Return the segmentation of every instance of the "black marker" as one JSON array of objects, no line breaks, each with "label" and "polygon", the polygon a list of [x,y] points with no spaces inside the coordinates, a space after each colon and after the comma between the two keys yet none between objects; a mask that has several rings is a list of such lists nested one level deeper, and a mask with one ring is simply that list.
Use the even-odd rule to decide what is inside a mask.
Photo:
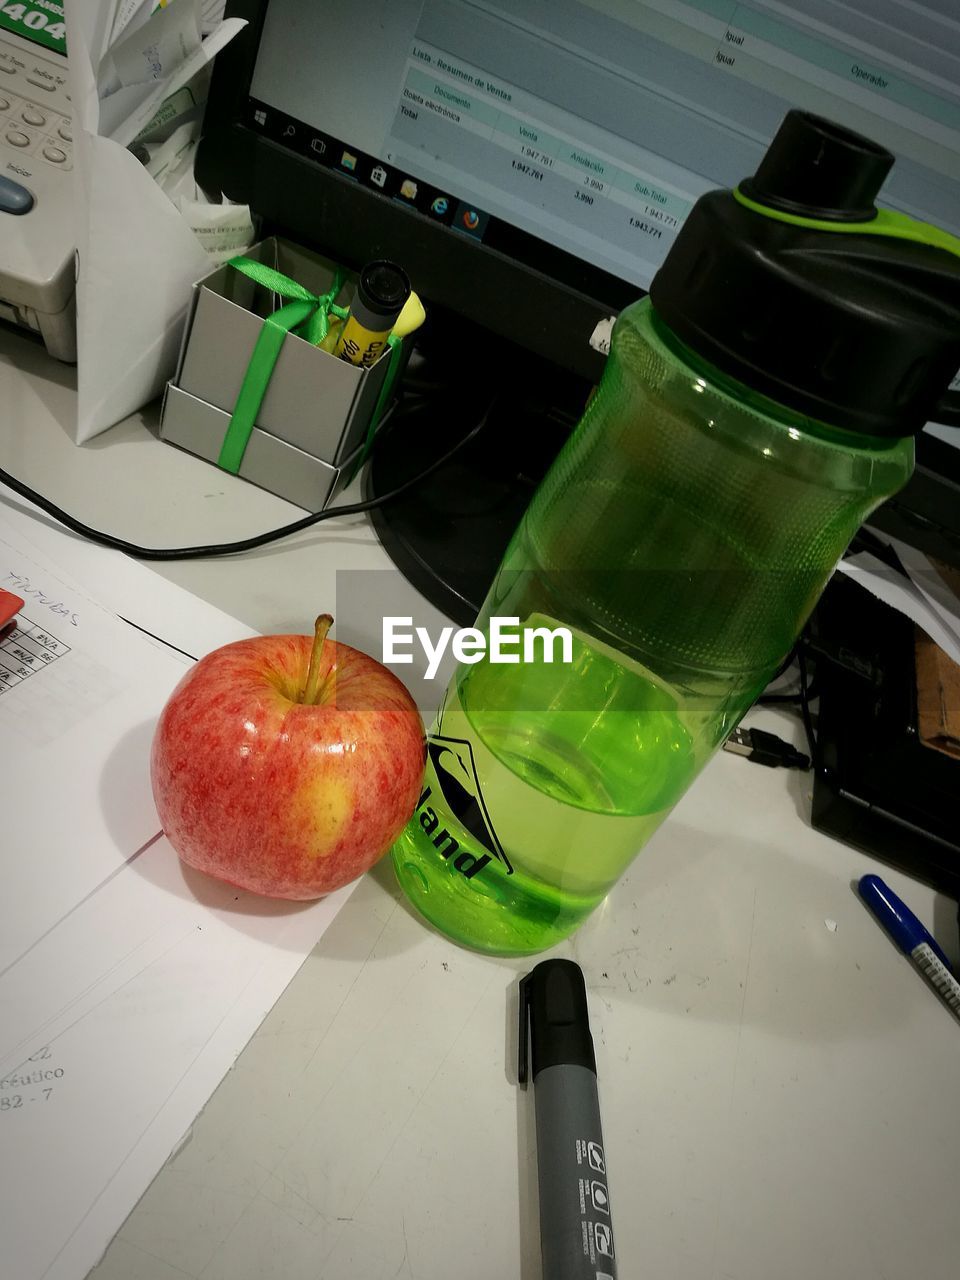
[{"label": "black marker", "polygon": [[530,1042],[530,1071],[535,1093],[542,1263],[544,1280],[616,1280],[616,1265],[597,1088],[596,1066],[582,971],[573,961],[557,959],[541,962],[520,982],[519,1082],[525,1085],[528,1075],[528,1034]]},{"label": "black marker", "polygon": [[345,362],[366,367],[373,365],[382,353],[388,338],[411,292],[409,279],[401,268],[387,260],[377,260],[366,265],[361,272],[349,315],[341,327],[333,354]]}]

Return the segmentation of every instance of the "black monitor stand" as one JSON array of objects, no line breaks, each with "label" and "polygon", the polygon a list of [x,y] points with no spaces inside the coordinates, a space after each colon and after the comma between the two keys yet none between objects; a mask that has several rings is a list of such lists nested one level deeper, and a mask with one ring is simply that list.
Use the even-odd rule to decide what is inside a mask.
[{"label": "black monitor stand", "polygon": [[404,495],[370,511],[374,526],[386,551],[405,577],[432,603],[463,627],[473,623],[511,536],[540,481],[581,414],[590,384],[497,339],[474,331],[465,342],[462,330],[436,323],[405,378],[401,406],[379,435],[367,475],[366,497],[381,497],[421,472],[464,437],[487,415],[483,429],[444,464]]}]

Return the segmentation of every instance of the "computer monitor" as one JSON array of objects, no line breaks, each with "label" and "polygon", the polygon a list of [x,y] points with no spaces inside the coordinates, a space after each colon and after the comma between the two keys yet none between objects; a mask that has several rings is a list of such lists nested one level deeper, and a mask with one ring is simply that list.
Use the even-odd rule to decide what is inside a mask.
[{"label": "computer monitor", "polygon": [[[202,185],[251,204],[267,221],[355,266],[380,255],[400,261],[431,308],[473,323],[590,382],[598,379],[604,358],[591,342],[597,326],[645,290],[697,196],[750,175],[789,107],[810,109],[872,137],[897,156],[880,202],[960,234],[960,16],[951,0],[672,0],[370,0],[355,6],[336,0],[231,0],[226,12],[249,18],[249,28],[219,57],[197,169]],[[504,484],[515,504],[491,497],[495,528],[481,555],[476,503],[465,531],[452,525],[447,481],[442,475],[407,504],[390,504],[378,525],[393,555],[423,590],[457,617],[468,618],[530,491],[517,483],[506,455]],[[423,509],[436,499],[444,507],[444,543],[423,543]],[[377,459],[381,489],[412,459],[407,446]],[[942,511],[956,511],[960,466],[935,501],[938,538]],[[952,462],[948,431],[929,470],[937,484]],[[473,587],[446,591],[462,559],[473,559]],[[946,533],[960,549],[960,518]],[[899,510],[912,519],[909,491]]]}]

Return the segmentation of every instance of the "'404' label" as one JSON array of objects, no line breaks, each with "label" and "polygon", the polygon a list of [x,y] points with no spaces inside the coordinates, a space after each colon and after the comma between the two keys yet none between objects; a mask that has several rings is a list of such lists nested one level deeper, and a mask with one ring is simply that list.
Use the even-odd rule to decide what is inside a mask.
[{"label": "'404' label", "polygon": [[9,30],[22,37],[62,54],[66,53],[66,33],[63,5],[59,0],[0,0],[0,27]]}]

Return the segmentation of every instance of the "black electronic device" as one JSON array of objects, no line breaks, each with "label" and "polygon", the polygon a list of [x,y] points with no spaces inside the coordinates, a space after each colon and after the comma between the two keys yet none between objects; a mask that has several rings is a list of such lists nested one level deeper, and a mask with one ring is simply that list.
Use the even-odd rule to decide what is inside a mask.
[{"label": "black electronic device", "polygon": [[[465,381],[501,390],[499,409],[462,456],[374,516],[383,544],[413,583],[460,622],[471,622],[516,521],[564,435],[541,421],[573,423],[604,361],[590,341],[596,326],[646,289],[697,197],[752,175],[785,113],[792,105],[814,110],[873,138],[897,157],[879,202],[960,232],[960,29],[934,4],[890,12],[882,25],[865,9],[801,0],[789,10],[748,0],[725,22],[708,5],[684,5],[667,21],[657,4],[568,0],[371,0],[360,10],[328,0],[228,0],[227,13],[248,19],[248,26],[218,58],[197,166],[203,186],[249,204],[269,225],[356,267],[381,255],[402,263],[431,312],[422,345],[449,366],[451,349],[474,361]],[[917,476],[876,521],[950,561],[960,562],[960,451],[943,438],[919,437]],[[468,395],[459,411],[448,399],[442,417],[384,435],[367,475],[374,494],[428,465],[440,439],[448,445],[474,423],[479,405]],[[529,418],[509,393],[523,383],[540,409]]]},{"label": "black electronic device", "polygon": [[813,825],[825,833],[866,850],[955,898],[960,898],[960,822],[957,817],[957,797],[960,792],[960,761],[923,743],[918,732],[915,625],[844,575],[835,575],[817,606],[805,643],[816,664],[816,686],[819,693],[812,816]]}]

